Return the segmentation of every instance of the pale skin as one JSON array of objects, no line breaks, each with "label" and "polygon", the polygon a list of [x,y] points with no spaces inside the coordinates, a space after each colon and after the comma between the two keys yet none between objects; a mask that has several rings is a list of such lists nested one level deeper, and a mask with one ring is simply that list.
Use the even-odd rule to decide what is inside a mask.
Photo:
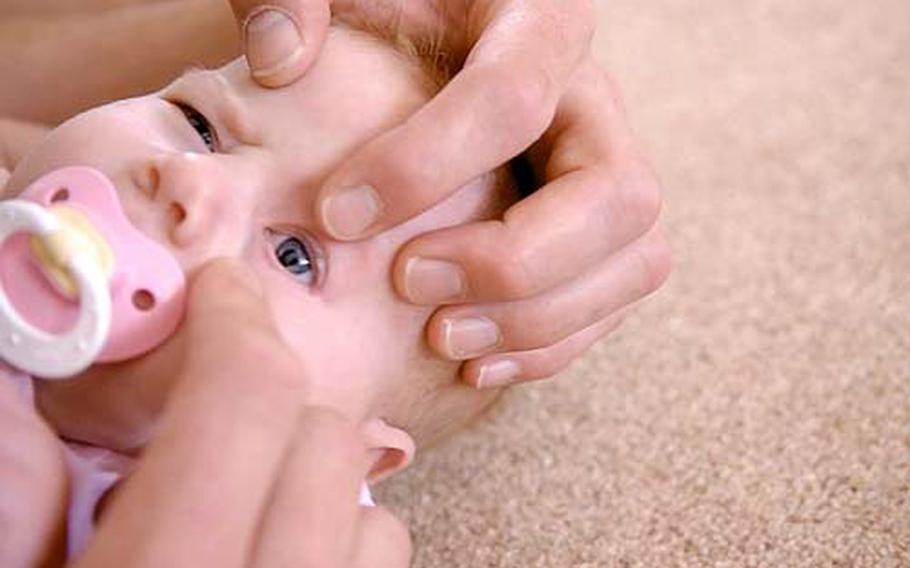
[{"label": "pale skin", "polygon": [[[461,0],[441,3],[434,0],[371,2],[356,0],[232,0],[239,36],[223,24],[232,19],[219,0],[195,0],[180,11],[180,2],[151,2],[161,23],[143,27],[163,46],[193,46],[195,62],[212,63],[239,44],[252,63],[254,80],[272,88],[289,84],[307,72],[323,45],[331,9],[343,19],[394,23],[415,40],[439,43],[455,65],[466,64],[449,85],[408,120],[364,145],[324,181],[312,212],[322,231],[340,240],[355,240],[381,232],[432,206],[464,184],[525,150],[542,188],[493,222],[473,223],[455,229],[418,235],[398,251],[392,275],[396,290],[406,302],[439,307],[427,324],[432,347],[441,358],[463,362],[462,377],[471,384],[491,387],[553,376],[614,327],[642,293],[660,288],[670,272],[670,250],[656,226],[661,190],[629,127],[616,86],[593,59],[590,51],[593,11],[591,0]],[[106,72],[93,81],[73,80],[83,108],[136,90],[145,80],[138,76],[128,43],[104,52],[86,42],[101,70],[120,69],[122,74]],[[26,75],[36,81],[25,93],[53,92],[53,80],[73,76],[73,67],[57,65],[59,52],[73,51],[71,46],[44,42],[46,73]],[[43,107],[39,97],[13,97],[0,105],[21,118],[58,119],[77,109],[67,102]],[[187,29],[211,31],[211,41],[198,43],[198,33],[176,37],[182,28],[168,22],[195,20],[198,25]],[[156,76],[173,75],[188,51],[175,54],[170,49]],[[290,28],[271,17],[252,24],[269,7],[290,18]],[[147,4],[136,1],[97,0],[96,9]],[[95,35],[121,36],[102,25]]]},{"label": "pale skin", "polygon": [[[409,35],[441,44],[462,69],[441,93],[403,124],[376,138],[348,159],[323,185],[315,208],[320,225],[337,239],[354,240],[374,235],[431,206],[474,177],[527,150],[542,187],[531,197],[511,207],[499,221],[476,223],[419,236],[398,252],[393,279],[401,297],[420,305],[442,305],[428,324],[429,335],[454,339],[432,343],[440,356],[465,362],[463,377],[474,385],[494,386],[552,376],[611,329],[643,291],[652,291],[664,283],[670,269],[669,247],[655,227],[661,203],[659,186],[630,131],[617,90],[591,55],[593,8],[591,0],[486,0],[365,2],[361,0],[232,0],[255,79],[267,86],[282,86],[304,74],[320,48],[331,12],[370,21],[392,20]],[[255,24],[269,7],[290,18],[293,26]]]},{"label": "pale skin", "polygon": [[368,567],[377,565],[398,568],[408,566],[411,548],[407,531],[386,509],[358,507],[355,497],[360,484],[376,462],[369,448],[371,435],[334,409],[313,405],[313,394],[300,376],[307,373],[297,356],[281,338],[267,307],[267,285],[244,265],[222,259],[199,274],[193,287],[188,320],[176,339],[193,346],[179,366],[173,401],[161,416],[157,436],[145,453],[140,467],[104,514],[97,534],[85,555],[73,565],[79,568],[118,566],[190,568],[200,566],[275,568],[283,566]]},{"label": "pale skin", "polygon": [[[408,565],[412,547],[406,528],[383,507],[361,508],[355,500],[360,482],[377,463],[369,449],[374,432],[361,428],[334,409],[312,404],[299,359],[282,339],[268,310],[264,288],[256,273],[235,260],[221,259],[207,265],[192,281],[187,321],[165,349],[183,354],[170,362],[174,371],[175,394],[159,419],[158,435],[146,449],[135,474],[116,493],[102,513],[98,531],[85,553],[69,567],[100,568],[115,566],[187,568],[201,566],[275,568],[290,565],[366,568],[377,566],[403,568]],[[0,421],[4,429],[0,514],[6,527],[0,546],[0,560],[5,567],[52,568],[64,566],[63,541],[66,473],[56,436],[34,413],[22,405],[8,383],[0,383]],[[250,448],[256,448],[256,459],[251,459]]]},{"label": "pale skin", "polygon": [[[377,238],[351,243],[328,240],[312,232],[311,208],[321,180],[363,140],[401,120],[428,97],[420,69],[398,53],[363,34],[338,29],[306,79],[282,91],[264,90],[251,81],[242,60],[217,71],[192,73],[158,94],[113,104],[85,113],[54,130],[15,170],[4,195],[13,196],[41,174],[68,164],[93,165],[114,181],[127,214],[139,228],[168,247],[190,275],[216,258],[233,258],[256,271],[263,290],[263,300],[277,335],[299,358],[293,373],[307,407],[327,408],[364,440],[365,457],[338,464],[352,478],[380,478],[406,466],[414,452],[414,436],[420,443],[464,422],[487,406],[497,394],[456,383],[457,364],[438,361],[425,347],[422,330],[432,310],[400,301],[387,279],[397,249],[417,233],[495,214],[508,190],[489,175],[474,181],[444,204]],[[183,400],[184,395],[170,394],[182,376],[196,377],[182,370],[201,344],[212,349],[200,333],[188,333],[147,356],[123,364],[96,367],[71,382],[37,385],[37,397],[44,416],[62,436],[132,453],[161,433],[168,400]],[[275,246],[291,234],[308,240],[315,268],[302,276],[291,274],[276,261]],[[269,382],[289,373],[261,367],[275,358],[264,347],[246,355],[250,360],[237,368],[256,369],[246,383]],[[177,101],[205,115],[218,134],[212,149],[178,106]],[[298,512],[281,509],[277,523],[306,523],[314,509],[301,506]],[[327,558],[352,558],[363,545],[352,537],[342,551],[313,549]],[[330,436],[308,443],[306,455],[322,457],[333,443]],[[165,536],[149,540],[150,566],[160,554],[179,554],[165,549]],[[406,539],[376,539],[382,545],[396,547],[383,553],[407,557]],[[110,546],[122,553],[121,523],[112,523]],[[357,497],[344,485],[330,493],[342,504]],[[169,517],[150,520],[143,514],[142,523],[160,521],[165,535],[176,535]],[[321,484],[300,481],[314,497],[325,498]],[[179,468],[159,476],[192,480],[193,476]],[[358,524],[345,513],[337,523],[348,531]],[[300,545],[298,539],[276,537],[279,547]],[[241,316],[221,328],[248,327]],[[250,494],[261,488],[263,479],[249,479]],[[218,379],[220,362],[210,370],[194,369]],[[233,361],[236,339],[213,345],[227,346]],[[223,468],[198,466],[197,477]],[[365,87],[357,79],[365,74],[378,78]],[[323,536],[324,524],[314,523],[313,531]],[[247,452],[259,444],[248,439]],[[278,565],[269,558],[261,566]]]},{"label": "pale skin", "polygon": [[[582,200],[585,211],[596,209],[608,214],[617,207],[612,200],[628,205],[621,210],[632,213],[629,217],[635,228],[617,228],[618,238],[611,235],[606,236],[611,242],[595,251],[586,251],[582,256],[573,242],[572,257],[566,256],[557,237],[538,230],[540,242],[531,242],[532,229],[551,227],[557,217],[551,214],[534,216],[525,225],[528,234],[520,234],[506,223],[482,240],[472,237],[474,225],[453,231],[454,236],[464,233],[469,235],[452,241],[477,246],[491,242],[498,246],[504,237],[515,234],[504,243],[508,246],[492,253],[501,261],[505,258],[533,259],[535,253],[557,250],[565,257],[554,264],[552,256],[537,259],[540,264],[563,274],[544,274],[531,278],[516,279],[509,271],[517,268],[525,276],[536,276],[524,270],[526,263],[516,266],[501,263],[491,266],[488,273],[476,274],[469,258],[462,263],[466,267],[469,286],[461,288],[466,294],[462,301],[467,302],[483,299],[476,291],[484,289],[485,281],[490,280],[491,294],[500,294],[507,301],[473,305],[484,318],[491,312],[485,311],[498,304],[503,310],[493,318],[501,329],[509,329],[508,319],[520,308],[531,314],[543,314],[535,317],[534,326],[541,336],[524,340],[543,346],[509,352],[521,345],[511,341],[507,334],[501,333],[495,351],[475,357],[467,357],[453,353],[452,346],[444,341],[446,325],[451,319],[442,317],[451,307],[438,312],[437,317],[430,321],[429,331],[433,347],[444,357],[468,361],[463,370],[465,378],[475,384],[481,383],[482,371],[501,361],[517,362],[517,374],[512,372],[502,382],[542,378],[556,372],[603,334],[615,327],[625,306],[660,285],[669,269],[666,247],[661,238],[650,228],[656,213],[655,184],[629,133],[614,89],[598,69],[587,62],[588,56],[582,56],[583,63],[574,62],[570,66],[575,72],[565,72],[553,82],[554,90],[563,90],[557,101],[552,97],[540,105],[525,105],[503,104],[504,98],[498,95],[486,101],[468,97],[462,97],[458,94],[439,98],[427,108],[447,109],[454,120],[457,108],[483,116],[485,111],[492,120],[487,122],[477,121],[473,128],[484,128],[485,132],[473,133],[478,137],[455,140],[449,147],[458,147],[459,167],[444,173],[445,179],[422,181],[441,182],[440,187],[431,189],[439,195],[428,195],[425,189],[417,188],[414,172],[402,171],[402,186],[406,196],[423,190],[424,195],[417,195],[415,200],[403,199],[402,212],[395,213],[396,204],[383,203],[383,213],[390,216],[381,223],[394,223],[394,215],[406,216],[412,213],[409,209],[423,209],[424,203],[452,190],[452,178],[464,177],[467,171],[498,156],[511,152],[510,148],[526,144],[520,140],[502,140],[506,137],[527,138],[529,130],[522,128],[503,128],[514,120],[518,125],[539,122],[540,116],[554,116],[553,123],[536,127],[546,131],[543,140],[532,149],[532,157],[541,179],[551,180],[549,193],[554,194],[553,188],[565,186],[563,193],[567,199],[565,205],[567,213],[580,213]],[[439,130],[450,134],[445,122],[436,122],[429,111],[423,110],[427,118],[418,122],[418,128],[400,128],[392,131],[385,139],[387,143],[381,145],[382,137],[371,146],[375,149],[370,153],[368,145],[361,153],[367,157],[359,160],[352,158],[349,170],[363,170],[354,175],[368,175],[371,163],[378,163],[383,154],[393,154],[422,148],[446,151],[446,141],[431,140]],[[507,70],[510,63],[525,59],[555,72],[566,65],[566,60],[558,58],[535,58],[537,51],[523,48],[505,52],[501,67],[495,71],[484,65],[476,65],[482,73],[471,73],[472,80],[464,80],[462,91],[481,92],[483,86],[497,87],[493,83],[502,78],[501,82],[513,84],[514,93],[538,91],[518,88],[522,83],[514,79],[536,80],[541,76],[526,66],[517,65]],[[528,2],[473,2],[478,7],[488,4],[487,11],[478,9],[473,13],[484,13],[488,16],[507,16],[515,6],[528,11],[526,20],[539,23],[551,16],[544,10],[535,13],[536,8],[544,7],[542,3]],[[483,18],[481,24],[473,29],[482,29],[488,45],[501,48],[510,35],[506,26],[496,26],[494,19]],[[396,264],[395,279],[396,287],[406,299],[415,300],[412,292],[420,287],[407,286],[407,278],[403,278],[409,258],[404,256],[405,248]],[[254,75],[260,82],[276,85],[287,81],[309,66],[315,55],[310,54],[301,59],[299,69],[289,71],[286,77],[279,76],[273,81],[260,74]],[[583,223],[585,229],[577,233],[587,245],[597,243],[603,223]],[[572,303],[573,294],[560,295],[537,293],[538,289],[570,291],[569,285],[579,281],[592,293],[574,295],[579,301]],[[464,53],[479,40],[476,36],[457,39],[446,37],[447,45],[454,51]],[[583,10],[576,11],[576,7],[559,3],[568,21],[585,24],[590,21]],[[515,38],[528,37],[538,43],[541,29],[548,33],[549,27],[538,28],[532,34],[523,26],[514,26]],[[299,9],[305,2],[295,3],[287,2],[291,13],[297,14],[296,20],[301,28],[315,23],[319,25],[318,18],[306,18],[307,24],[300,24]],[[314,205],[318,220],[326,232],[333,233],[332,228],[323,218],[326,207]],[[565,302],[559,310],[540,311],[540,307],[560,298]],[[317,33],[304,51],[308,53],[321,47],[322,39]],[[252,2],[237,11],[240,22],[244,23]],[[501,118],[489,108],[493,102],[507,109]],[[538,198],[545,192],[538,192],[536,210],[542,210],[542,203],[559,205],[552,201],[544,202]],[[539,48],[556,51],[551,42],[542,41]],[[569,34],[568,42],[585,43],[578,35]],[[467,252],[460,252],[453,246],[456,255],[470,256],[471,248],[460,247]],[[584,308],[571,319],[566,315],[577,306]],[[405,142],[410,138],[415,140],[411,145],[395,146],[402,138]],[[515,257],[519,245],[526,246],[527,253]],[[111,98],[103,92],[106,86],[102,85],[94,95]],[[593,267],[610,264],[612,269],[597,270]],[[415,132],[428,130],[426,138],[420,138]],[[569,219],[578,215],[561,218],[560,224],[565,226]],[[368,231],[378,231],[380,226],[375,224],[368,227]],[[552,286],[551,281],[562,278],[560,286]],[[524,325],[513,324],[514,331],[523,329]],[[474,114],[464,114],[461,119],[466,123],[471,123],[466,117]],[[494,146],[495,153],[480,156]],[[231,342],[221,343],[215,341],[215,345],[230,346]],[[593,316],[598,321],[585,327]],[[551,106],[556,109],[555,115],[546,110]],[[427,141],[435,142],[436,146],[424,146]],[[403,156],[389,163],[402,163]],[[510,114],[509,109],[516,109],[517,117]],[[427,239],[419,239],[410,245],[419,244]],[[479,139],[479,144],[463,145]],[[387,188],[373,187],[379,193]],[[369,12],[369,5],[358,7]],[[591,207],[603,202],[604,208]],[[520,302],[508,301],[510,299],[523,298]],[[509,17],[502,17],[497,21],[508,21]],[[540,224],[535,228],[530,221]],[[340,8],[344,2],[335,2]],[[178,546],[174,555],[180,555]],[[414,18],[414,22],[420,22],[420,18]],[[559,339],[553,343],[552,337]],[[615,262],[619,258],[625,261]]]}]

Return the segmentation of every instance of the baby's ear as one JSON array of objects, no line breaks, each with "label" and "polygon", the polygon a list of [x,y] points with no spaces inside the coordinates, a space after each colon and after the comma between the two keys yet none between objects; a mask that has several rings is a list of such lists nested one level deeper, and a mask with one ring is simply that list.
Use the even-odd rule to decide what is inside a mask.
[{"label": "baby's ear", "polygon": [[368,482],[377,482],[387,478],[408,467],[412,461],[415,453],[415,443],[410,435],[403,430],[389,425],[381,419],[373,419],[362,427],[373,463],[368,475]]}]

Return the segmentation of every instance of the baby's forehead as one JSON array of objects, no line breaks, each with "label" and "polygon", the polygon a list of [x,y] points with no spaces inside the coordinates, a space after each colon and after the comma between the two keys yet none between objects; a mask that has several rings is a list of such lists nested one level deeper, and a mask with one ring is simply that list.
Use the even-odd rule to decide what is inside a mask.
[{"label": "baby's forehead", "polygon": [[[326,39],[314,64],[304,75],[304,81],[321,62],[332,65],[340,64],[351,69],[344,69],[352,72],[357,67],[371,67],[399,77],[403,77],[419,88],[428,100],[438,92],[449,77],[443,77],[444,57],[436,53],[429,53],[426,48],[422,48],[423,42],[418,42],[398,33],[395,28],[385,25],[381,26],[365,23],[351,24],[334,18],[328,30]],[[361,79],[366,82],[381,80],[376,75],[364,75]],[[245,63],[245,59],[240,58],[233,63]]]},{"label": "baby's forehead", "polygon": [[364,49],[375,49],[389,54],[396,59],[399,66],[411,72],[415,82],[421,86],[428,98],[433,96],[451,79],[452,71],[448,56],[437,41],[429,41],[409,37],[403,34],[392,24],[373,25],[362,22],[355,26],[335,18],[329,32],[349,36],[353,42],[359,42]]},{"label": "baby's forehead", "polygon": [[[422,63],[422,59],[408,49],[405,42],[397,41],[336,22],[331,27],[317,59],[300,79],[288,86],[277,89],[263,89],[251,79],[249,69],[244,58],[239,58],[224,66],[220,71],[234,87],[252,98],[268,97],[276,101],[300,98],[307,104],[317,106],[323,117],[346,113],[352,118],[351,127],[359,123],[368,125],[375,114],[385,115],[382,121],[401,120],[427,102],[439,89],[434,77]],[[319,93],[323,94],[321,101],[316,99]]]}]

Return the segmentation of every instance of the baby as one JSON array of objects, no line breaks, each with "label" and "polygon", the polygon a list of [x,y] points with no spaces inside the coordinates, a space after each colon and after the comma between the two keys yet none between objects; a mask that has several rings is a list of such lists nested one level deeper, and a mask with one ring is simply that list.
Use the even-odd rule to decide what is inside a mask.
[{"label": "baby", "polygon": [[[384,454],[371,473],[371,480],[390,475],[408,464],[415,450],[464,424],[494,402],[497,393],[476,390],[457,381],[458,363],[439,360],[427,349],[423,330],[432,310],[398,300],[389,274],[395,254],[409,239],[427,231],[498,216],[516,197],[507,175],[497,171],[469,184],[438,206],[371,240],[351,243],[334,242],[312,231],[314,203],[319,185],[347,155],[373,137],[407,119],[438,90],[446,75],[414,49],[386,34],[334,25],[319,60],[302,80],[283,90],[264,90],[252,82],[243,59],[213,71],[191,71],[159,93],[102,106],[77,116],[51,132],[14,170],[0,196],[11,199],[47,172],[70,165],[90,166],[106,174],[116,186],[126,214],[137,228],[166,247],[189,275],[216,257],[237,257],[258,270],[275,321],[285,341],[295,349],[311,373],[305,377],[314,402],[334,408],[359,425],[385,424],[370,437],[376,451]],[[35,401],[41,413],[63,439],[132,455],[149,442],[175,372],[166,359],[149,355],[117,364],[94,366],[73,380],[35,383]]]}]

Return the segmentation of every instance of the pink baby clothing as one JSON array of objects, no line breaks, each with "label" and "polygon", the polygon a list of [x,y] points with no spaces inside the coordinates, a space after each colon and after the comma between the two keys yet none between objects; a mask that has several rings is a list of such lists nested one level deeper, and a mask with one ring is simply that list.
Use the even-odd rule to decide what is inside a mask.
[{"label": "pink baby clothing", "polygon": [[[70,500],[67,516],[67,557],[72,558],[84,550],[92,535],[95,527],[99,504],[114,486],[132,472],[135,460],[118,453],[96,446],[61,441],[70,480]],[[32,378],[8,366],[0,359],[0,381],[11,381],[19,390],[24,404],[34,408],[34,400]],[[362,483],[359,500],[361,506],[375,506],[368,484]]]}]

